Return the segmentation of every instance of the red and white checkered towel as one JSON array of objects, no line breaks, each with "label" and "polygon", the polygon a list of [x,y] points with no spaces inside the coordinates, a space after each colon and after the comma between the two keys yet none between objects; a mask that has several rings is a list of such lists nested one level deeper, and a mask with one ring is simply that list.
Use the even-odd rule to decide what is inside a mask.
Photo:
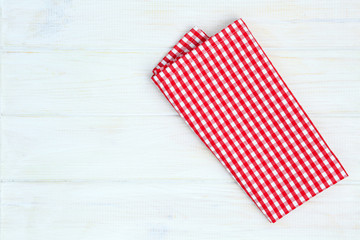
[{"label": "red and white checkered towel", "polygon": [[275,222],[289,212],[309,199],[348,175],[276,70],[242,19],[236,21],[212,37],[208,37],[204,32],[197,28],[191,29],[154,69],[152,79],[174,108],[231,174],[270,222]]}]

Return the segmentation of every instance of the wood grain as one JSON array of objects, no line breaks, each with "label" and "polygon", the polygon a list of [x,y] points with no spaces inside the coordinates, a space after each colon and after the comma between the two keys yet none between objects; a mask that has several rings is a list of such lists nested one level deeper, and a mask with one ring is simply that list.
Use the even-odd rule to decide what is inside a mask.
[{"label": "wood grain", "polygon": [[30,240],[45,239],[98,239],[102,238],[111,239],[237,239],[304,239],[304,237],[312,239],[356,239],[358,235],[360,208],[360,187],[341,183],[327,190],[291,213],[286,218],[280,220],[275,224],[268,223],[261,213],[237,185],[216,180],[127,180],[116,182],[9,182],[3,183],[2,216],[2,239],[26,239]]},{"label": "wood grain", "polygon": [[[176,113],[150,79],[152,69],[164,53],[155,51],[139,52],[100,52],[78,51],[41,51],[39,52],[5,52],[3,56],[3,113],[12,115],[21,114],[57,115],[61,114],[72,115],[147,115],[175,115]],[[280,50],[270,49],[267,53],[288,85],[308,113],[313,114],[339,115],[343,114],[360,115],[360,82],[356,80],[360,78],[360,50],[353,51],[345,50],[327,51],[321,50]]]},{"label": "wood grain", "polygon": [[[232,182],[233,180],[224,168],[179,116],[145,116],[101,117],[4,117],[2,122],[3,134],[3,158],[1,176],[7,180],[106,180],[149,179],[218,179],[224,181]],[[356,183],[360,181],[360,162],[353,159],[359,159],[357,146],[360,146],[360,136],[354,133],[360,132],[360,125],[356,123],[352,117],[344,118],[314,117],[313,120],[332,149],[344,165],[351,177],[345,181]]]},{"label": "wood grain", "polygon": [[[1,80],[0,99],[1,103],[0,188],[0,240],[95,239],[343,239],[357,239],[360,234],[360,120],[360,2],[355,0],[247,1],[163,0],[159,1],[77,0],[1,0],[1,12]],[[275,224],[270,224],[252,202],[166,101],[150,79],[152,68],[186,31],[196,25],[211,35],[242,16],[288,85],[346,169],[350,177],[315,197]]]},{"label": "wood grain", "polygon": [[318,1],[314,2],[310,0],[296,2],[282,1],[228,1],[224,2],[212,1],[196,1],[188,0],[175,3],[171,0],[163,1],[121,1],[111,0],[99,1],[95,0],[81,1],[46,1],[42,0],[30,1],[21,1],[5,0],[4,5],[4,46],[36,47],[82,49],[129,49],[169,48],[188,30],[195,25],[199,26],[211,35],[215,33],[240,17],[246,19],[250,28],[263,47],[290,48],[324,48],[335,47],[340,48],[359,47],[360,32],[353,29],[359,29],[360,23],[359,18],[360,4],[355,1],[327,1]]}]

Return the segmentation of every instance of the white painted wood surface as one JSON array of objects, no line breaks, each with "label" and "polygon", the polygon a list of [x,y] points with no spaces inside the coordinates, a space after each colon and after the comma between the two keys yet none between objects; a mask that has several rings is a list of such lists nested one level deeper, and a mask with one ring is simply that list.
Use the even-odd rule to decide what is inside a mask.
[{"label": "white painted wood surface", "polygon": [[[360,235],[360,57],[360,2],[355,0],[343,1],[284,1],[202,1],[186,0],[181,1],[57,0],[1,0],[1,183],[0,240],[100,239],[358,239]],[[150,80],[151,70],[169,49],[192,26],[197,25],[211,35],[240,17],[244,19],[285,80],[348,172],[350,177],[311,200],[275,224],[270,224],[201,142],[177,115]]]}]

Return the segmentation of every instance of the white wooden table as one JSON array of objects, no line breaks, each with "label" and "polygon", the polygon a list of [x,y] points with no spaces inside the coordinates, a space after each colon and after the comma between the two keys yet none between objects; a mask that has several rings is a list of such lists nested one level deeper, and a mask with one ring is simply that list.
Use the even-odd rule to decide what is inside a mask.
[{"label": "white wooden table", "polygon": [[[180,1],[56,0],[2,0],[1,117],[1,240],[148,239],[359,239],[360,229],[360,1],[288,1],[203,1],[185,0]],[[350,177],[311,200],[275,224],[271,225],[213,156],[180,118],[150,80],[152,68],[186,31],[196,25],[212,35],[240,17],[244,19],[285,80],[348,172]]]}]

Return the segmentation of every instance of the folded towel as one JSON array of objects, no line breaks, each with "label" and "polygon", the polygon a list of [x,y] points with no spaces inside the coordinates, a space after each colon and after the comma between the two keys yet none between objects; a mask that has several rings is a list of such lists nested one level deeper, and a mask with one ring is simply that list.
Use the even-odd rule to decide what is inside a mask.
[{"label": "folded towel", "polygon": [[152,79],[178,113],[224,166],[267,218],[271,222],[275,222],[310,198],[346,177],[347,173],[278,73],[244,22],[239,19],[212,37],[208,37],[204,32],[197,28],[191,29],[154,69]]}]

